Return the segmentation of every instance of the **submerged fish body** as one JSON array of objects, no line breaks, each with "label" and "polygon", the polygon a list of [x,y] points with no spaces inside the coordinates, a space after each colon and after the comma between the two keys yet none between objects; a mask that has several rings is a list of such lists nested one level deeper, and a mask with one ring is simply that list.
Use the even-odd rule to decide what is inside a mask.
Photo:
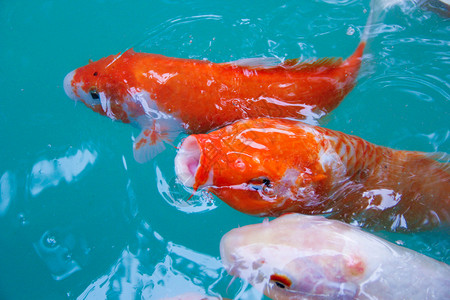
[{"label": "submerged fish body", "polygon": [[289,299],[450,299],[450,266],[413,251],[388,242],[348,224],[318,216],[309,216],[292,213],[282,216],[270,222],[266,220],[262,223],[236,228],[224,235],[221,241],[220,250],[222,261],[229,274],[244,279],[272,299],[282,300]]},{"label": "submerged fish body", "polygon": [[396,150],[372,144],[360,138],[339,132],[293,120],[261,118],[240,121],[207,134],[192,135],[184,140],[175,159],[175,169],[180,182],[195,189],[207,188],[230,206],[245,213],[263,216],[277,216],[287,212],[297,212],[307,214],[329,214],[338,219],[380,229],[395,230],[420,230],[428,229],[449,221],[450,187],[450,175],[447,164],[436,161],[424,153]]},{"label": "submerged fish body", "polygon": [[74,100],[80,100],[95,112],[126,123],[131,123],[143,129],[142,133],[136,140],[134,145],[135,157],[140,163],[150,159],[164,148],[162,141],[171,142],[182,130],[191,133],[203,133],[241,119],[264,116],[273,117],[309,118],[322,115],[337,107],[346,94],[353,88],[360,65],[365,44],[363,40],[354,54],[344,61],[340,59],[323,59],[307,62],[292,60],[274,63],[275,58],[247,59],[226,63],[213,63],[208,61],[167,57],[160,55],[135,52],[131,49],[121,54],[106,57],[70,72],[64,80],[64,87],[67,95]]}]

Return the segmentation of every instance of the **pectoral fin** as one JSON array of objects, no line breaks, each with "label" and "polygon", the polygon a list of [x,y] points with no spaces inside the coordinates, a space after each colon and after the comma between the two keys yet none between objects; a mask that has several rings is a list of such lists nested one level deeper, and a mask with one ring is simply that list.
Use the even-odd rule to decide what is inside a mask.
[{"label": "pectoral fin", "polygon": [[171,131],[170,128],[163,127],[156,123],[154,125],[148,128],[144,128],[137,138],[135,140],[133,146],[134,157],[136,161],[140,163],[144,163],[150,161],[157,155],[166,149],[165,143],[172,144],[173,141],[179,133],[179,131]]}]

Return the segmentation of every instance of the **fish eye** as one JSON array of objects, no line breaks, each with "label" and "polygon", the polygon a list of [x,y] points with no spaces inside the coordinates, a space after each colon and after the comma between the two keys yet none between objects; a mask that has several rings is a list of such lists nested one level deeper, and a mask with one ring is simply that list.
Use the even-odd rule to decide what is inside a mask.
[{"label": "fish eye", "polygon": [[266,177],[259,177],[251,180],[248,183],[251,188],[256,191],[260,191],[261,190],[263,194],[269,196],[273,195],[274,191],[273,188],[273,184],[272,184],[270,179]]},{"label": "fish eye", "polygon": [[255,185],[266,186],[271,186],[271,182],[269,178],[265,177],[260,177],[252,179],[249,182],[249,184]]},{"label": "fish eye", "polygon": [[93,75],[93,76],[97,76],[98,74],[98,72],[94,72]]},{"label": "fish eye", "polygon": [[94,88],[90,90],[89,93],[92,98],[92,99],[96,100],[100,99],[100,97],[98,91]]},{"label": "fish eye", "polygon": [[285,275],[276,274],[272,274],[270,277],[270,281],[274,283],[278,288],[284,289],[288,289],[292,285],[292,281]]}]

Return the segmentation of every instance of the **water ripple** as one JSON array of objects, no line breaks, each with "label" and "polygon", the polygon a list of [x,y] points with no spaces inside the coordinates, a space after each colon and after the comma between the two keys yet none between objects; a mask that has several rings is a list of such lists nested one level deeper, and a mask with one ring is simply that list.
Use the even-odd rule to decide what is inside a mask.
[{"label": "water ripple", "polygon": [[[142,240],[141,247],[133,254],[129,249],[125,249],[106,275],[100,277],[89,285],[78,299],[105,299],[114,295],[120,298],[134,299],[138,296],[143,299],[159,299],[163,297],[176,296],[172,293],[196,292],[204,294],[207,292],[216,296],[211,290],[216,284],[224,278],[224,268],[218,259],[171,242],[165,243],[163,238],[155,236],[151,238]],[[158,262],[149,261],[148,256],[155,252],[163,252],[163,258],[158,258]],[[141,234],[138,230],[137,237],[141,239],[149,234]],[[147,228],[150,232],[152,228]]]},{"label": "water ripple", "polygon": [[[436,46],[440,46],[449,47],[450,45],[450,41],[446,40],[432,39],[420,37],[408,37],[404,38],[397,38],[387,39],[381,42],[381,44],[386,45],[394,45],[408,43],[415,43],[421,45]],[[385,25],[385,27],[400,28],[403,30],[403,27],[396,25]],[[392,32],[401,31],[399,30],[394,30],[390,31],[389,30],[381,32]],[[387,38],[390,36],[386,36]]]},{"label": "water ripple", "polygon": [[342,6],[345,6],[353,4],[359,2],[358,0],[321,0],[324,2],[330,4]]},{"label": "water ripple", "polygon": [[[146,52],[157,52],[159,48],[164,50],[164,55],[174,56],[184,56],[186,51],[189,58],[203,59],[214,42],[214,32],[210,32],[207,28],[214,28],[216,24],[221,24],[223,20],[222,15],[208,14],[203,15],[199,15],[179,17],[174,17],[163,22],[147,32],[147,38],[131,46],[130,48],[134,48],[141,49]],[[189,48],[196,45],[196,37],[189,32],[195,32],[195,30],[187,30],[187,28],[196,28],[198,27],[204,27],[209,36],[208,40],[203,38],[198,42],[202,48],[201,55],[199,53],[193,54],[189,52]],[[173,55],[169,52],[170,45],[174,45],[175,50]]]},{"label": "water ripple", "polygon": [[195,192],[191,189],[185,186],[174,176],[168,182],[158,166],[156,166],[157,187],[160,194],[169,205],[181,211],[188,213],[195,213],[208,211],[216,209],[217,205],[214,196],[209,192],[205,190],[202,190]]},{"label": "water ripple", "polygon": [[436,95],[439,95],[439,98],[446,99],[450,99],[450,94],[445,90],[448,89],[448,84],[437,78],[432,75],[420,75],[412,74],[408,76],[395,76],[395,81],[393,75],[379,76],[373,80],[384,88],[392,87],[407,94],[410,94],[416,98],[426,102],[433,102],[437,99]]},{"label": "water ripple", "polygon": [[33,243],[33,247],[38,255],[43,261],[48,268],[52,276],[56,280],[62,280],[68,277],[74,273],[81,270],[81,266],[72,256],[72,245],[76,243],[76,240],[73,234],[68,234],[59,240],[55,234],[50,231],[46,231],[37,242]]}]

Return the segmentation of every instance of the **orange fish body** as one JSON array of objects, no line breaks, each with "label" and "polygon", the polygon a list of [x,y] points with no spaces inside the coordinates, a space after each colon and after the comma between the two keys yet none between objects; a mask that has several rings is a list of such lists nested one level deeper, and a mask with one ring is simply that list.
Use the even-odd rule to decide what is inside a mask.
[{"label": "orange fish body", "polygon": [[[202,133],[231,123],[240,119],[260,117],[288,117],[302,119],[325,114],[337,107],[346,94],[353,88],[361,62],[365,42],[362,41],[353,55],[344,61],[340,59],[325,59],[309,62],[300,62],[296,60],[290,60],[274,65],[274,58],[248,59],[227,63],[213,63],[208,61],[165,57],[161,55],[139,53],[129,50],[121,54],[109,56],[70,72],[64,80],[65,90],[69,97],[83,102],[89,107],[102,115],[141,127],[143,131],[136,141],[134,147],[136,160],[143,162],[148,160],[162,150],[162,146],[157,144],[163,140],[170,142],[178,132]],[[147,138],[153,134],[155,139]]]},{"label": "orange fish body", "polygon": [[424,153],[396,150],[372,144],[358,137],[292,120],[260,118],[253,120],[244,120],[207,134],[191,135],[182,144],[175,160],[175,166],[178,177],[183,183],[196,189],[206,187],[233,208],[245,213],[264,216],[276,216],[289,212],[297,212],[305,214],[328,214],[347,222],[357,222],[362,225],[391,230],[411,230],[428,229],[449,221],[450,174],[447,165],[434,160]]},{"label": "orange fish body", "polygon": [[[307,107],[326,113],[336,108],[347,93],[353,88],[355,79],[360,66],[364,43],[346,63],[339,60],[322,60],[312,63],[292,64],[298,61],[288,62],[280,65],[269,67],[253,67],[243,66],[233,63],[217,64],[205,61],[170,58],[153,54],[137,53],[130,52],[129,56],[135,56],[136,65],[130,72],[138,74],[136,86],[140,89],[148,91],[151,98],[156,101],[160,110],[166,113],[171,113],[176,117],[180,119],[189,133],[202,133],[245,118],[253,118],[261,116],[303,118],[301,110]],[[152,73],[158,74],[168,79],[158,79]]]}]

